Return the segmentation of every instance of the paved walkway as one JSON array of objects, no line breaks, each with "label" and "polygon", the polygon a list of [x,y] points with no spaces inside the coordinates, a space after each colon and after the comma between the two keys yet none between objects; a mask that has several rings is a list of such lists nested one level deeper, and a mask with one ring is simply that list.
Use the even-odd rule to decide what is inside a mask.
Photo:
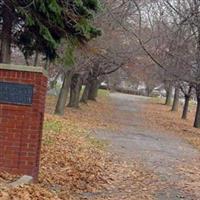
[{"label": "paved walkway", "polygon": [[120,158],[131,162],[132,159],[141,161],[144,165],[155,173],[159,177],[162,182],[166,182],[167,187],[161,191],[156,194],[155,199],[162,200],[180,200],[178,199],[195,200],[200,199],[200,197],[195,197],[187,191],[184,190],[184,188],[176,187],[177,183],[185,179],[185,175],[178,172],[177,166],[180,166],[186,163],[192,163],[199,159],[200,155],[199,151],[194,148],[185,141],[177,136],[170,134],[152,131],[150,129],[144,128],[142,120],[139,114],[141,106],[147,99],[143,97],[139,97],[131,95],[122,94],[114,93],[110,95],[113,102],[121,114],[117,116],[111,120],[116,120],[122,126],[122,130],[120,133],[112,132],[96,131],[96,137],[100,139],[107,140],[109,143],[109,150],[117,154]]}]

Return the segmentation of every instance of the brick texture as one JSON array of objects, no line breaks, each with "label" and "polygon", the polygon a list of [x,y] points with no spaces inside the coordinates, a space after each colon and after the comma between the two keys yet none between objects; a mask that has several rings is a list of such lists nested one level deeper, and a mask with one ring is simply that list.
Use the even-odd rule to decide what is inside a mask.
[{"label": "brick texture", "polygon": [[22,105],[2,104],[0,102],[0,171],[6,171],[10,173],[18,174],[23,175],[30,175],[37,179],[39,168],[39,163],[41,143],[43,122],[46,91],[47,83],[47,79],[42,73],[32,72],[12,71],[0,69],[0,81],[15,83],[19,83],[30,84],[34,86],[33,102],[32,105],[26,106]]}]

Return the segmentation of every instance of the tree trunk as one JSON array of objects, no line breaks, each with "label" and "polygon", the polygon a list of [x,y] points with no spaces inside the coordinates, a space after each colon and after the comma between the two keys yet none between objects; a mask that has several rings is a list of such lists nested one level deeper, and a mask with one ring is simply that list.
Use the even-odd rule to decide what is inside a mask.
[{"label": "tree trunk", "polygon": [[39,57],[39,52],[37,51],[36,50],[34,62],[34,66],[37,66]]},{"label": "tree trunk", "polygon": [[95,80],[92,80],[90,84],[91,84],[88,95],[88,99],[91,100],[96,101],[96,98],[98,94],[99,82],[97,79],[93,79]]},{"label": "tree trunk", "polygon": [[170,111],[178,111],[179,103],[179,99],[180,89],[181,88],[177,87],[176,86],[175,91],[173,103],[172,110]]},{"label": "tree trunk", "polygon": [[89,80],[85,86],[81,99],[82,104],[83,103],[87,103],[88,99],[88,98],[90,87],[91,86]]},{"label": "tree trunk", "polygon": [[153,89],[147,86],[146,89],[146,93],[148,97],[150,97],[153,90]]},{"label": "tree trunk", "polygon": [[195,119],[194,126],[196,128],[200,128],[200,94],[198,94],[197,97],[197,106]]},{"label": "tree trunk", "polygon": [[189,106],[190,96],[189,95],[185,95],[185,100],[183,109],[182,118],[183,119],[187,119],[187,117]]},{"label": "tree trunk", "polygon": [[68,106],[68,107],[72,107],[77,108],[79,107],[80,95],[81,88],[82,84],[80,75],[78,74],[74,74],[72,78],[71,84],[70,87],[70,100]]},{"label": "tree trunk", "polygon": [[200,97],[198,97],[197,100],[197,107],[195,119],[194,126],[196,128],[200,128]]},{"label": "tree trunk", "polygon": [[167,91],[166,96],[166,100],[165,105],[171,105],[172,97],[172,91],[173,87],[172,89],[172,84],[170,84],[166,91]]},{"label": "tree trunk", "polygon": [[30,65],[28,59],[29,58],[25,58],[25,62],[28,67]]},{"label": "tree trunk", "polygon": [[12,34],[13,19],[12,10],[12,2],[9,0],[6,1],[5,0],[2,8],[2,12],[3,22],[1,34],[1,50],[0,61],[3,63],[7,63],[7,64],[11,63],[11,52]]},{"label": "tree trunk", "polygon": [[[61,71],[57,73],[54,79],[50,81],[49,85],[49,89],[54,89],[57,83],[57,81],[60,75],[61,75]],[[68,88],[69,88],[69,87],[68,86]]]},{"label": "tree trunk", "polygon": [[65,73],[63,82],[62,87],[59,94],[58,100],[56,105],[55,114],[59,115],[63,115],[64,113],[65,106],[67,101],[68,94],[71,80],[71,72],[69,71]]}]

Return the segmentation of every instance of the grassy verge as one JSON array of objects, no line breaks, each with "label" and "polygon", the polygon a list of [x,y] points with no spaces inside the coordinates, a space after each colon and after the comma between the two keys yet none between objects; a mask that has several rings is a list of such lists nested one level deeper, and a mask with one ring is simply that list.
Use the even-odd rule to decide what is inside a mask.
[{"label": "grassy verge", "polygon": [[109,91],[107,90],[99,89],[98,91],[98,95],[102,97],[108,97],[109,93]]}]

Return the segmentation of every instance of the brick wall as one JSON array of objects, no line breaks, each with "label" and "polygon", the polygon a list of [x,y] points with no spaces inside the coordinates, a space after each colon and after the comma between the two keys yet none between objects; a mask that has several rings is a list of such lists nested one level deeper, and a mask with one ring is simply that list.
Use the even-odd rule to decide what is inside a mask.
[{"label": "brick wall", "polygon": [[41,73],[36,72],[20,71],[14,71],[10,70],[0,69],[0,81],[6,82],[17,83],[30,84],[34,86],[33,91],[33,101],[31,105],[26,106],[22,105],[4,104],[0,103],[0,171],[5,171],[16,174],[29,175],[33,176],[36,180],[38,174],[39,166],[40,149],[41,143],[43,121],[45,100],[47,82],[47,78]]}]

